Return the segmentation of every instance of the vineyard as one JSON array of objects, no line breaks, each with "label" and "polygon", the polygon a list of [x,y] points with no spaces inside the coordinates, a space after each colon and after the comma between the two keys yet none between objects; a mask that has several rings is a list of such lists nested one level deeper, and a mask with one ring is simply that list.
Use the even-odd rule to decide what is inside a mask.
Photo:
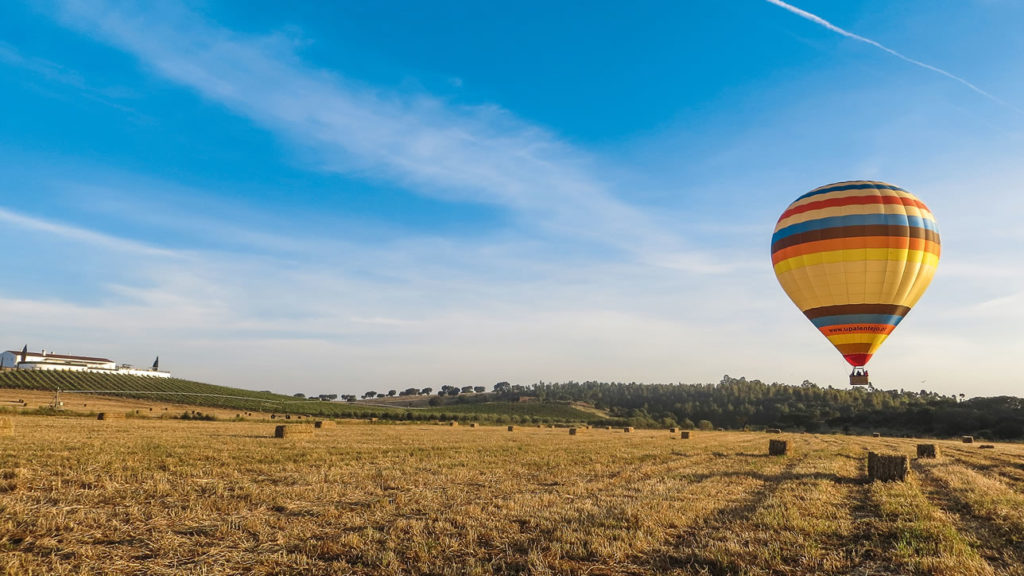
[{"label": "vineyard", "polygon": [[[13,371],[0,373],[0,388],[73,392],[141,399],[249,411],[295,413],[329,416],[358,416],[366,407],[304,399],[268,392],[261,392],[215,385],[174,378],[161,378],[81,372],[39,371]],[[399,412],[391,409],[374,407],[374,412]]]},{"label": "vineyard", "polygon": [[415,408],[392,404],[332,402],[300,398],[264,391],[254,391],[179,379],[64,371],[0,371],[0,389],[10,389],[73,392],[250,412],[297,414],[343,418],[378,418],[396,420],[467,420],[500,423],[548,424],[558,422],[594,422],[602,417],[576,409],[566,403],[540,403],[478,402]]}]

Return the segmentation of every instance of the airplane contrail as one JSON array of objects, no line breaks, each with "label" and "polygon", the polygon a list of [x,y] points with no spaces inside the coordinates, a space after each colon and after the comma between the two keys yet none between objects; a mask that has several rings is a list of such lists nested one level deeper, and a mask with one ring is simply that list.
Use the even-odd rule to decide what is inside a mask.
[{"label": "airplane contrail", "polygon": [[843,29],[820,17],[780,0],[764,0],[769,3],[779,7],[843,36],[868,44],[909,63],[937,73],[960,83],[981,95],[997,103],[1022,113],[1021,110],[983,90],[965,79],[939,68],[909,57],[878,42]]}]

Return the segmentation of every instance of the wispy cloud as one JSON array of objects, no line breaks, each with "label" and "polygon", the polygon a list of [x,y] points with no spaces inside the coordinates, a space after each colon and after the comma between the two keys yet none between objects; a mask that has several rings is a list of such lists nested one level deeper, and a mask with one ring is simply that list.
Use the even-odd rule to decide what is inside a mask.
[{"label": "wispy cloud", "polygon": [[19,68],[30,72],[52,84],[61,85],[73,89],[76,95],[122,111],[139,120],[146,120],[147,118],[132,108],[120,103],[131,92],[119,87],[100,87],[88,84],[80,74],[57,63],[41,58],[24,55],[13,45],[0,41],[0,64]]},{"label": "wispy cloud", "polygon": [[4,42],[0,42],[0,64],[21,68],[35,73],[49,80],[83,89],[87,87],[80,75],[71,71],[56,63],[43,59],[23,56],[14,46]]},{"label": "wispy cloud", "polygon": [[104,1],[70,0],[60,3],[64,23],[133,54],[157,74],[189,88],[293,142],[314,157],[320,169],[396,183],[415,193],[448,201],[479,203],[500,207],[539,228],[639,253],[653,249],[671,252],[683,249],[679,234],[663,230],[641,212],[619,198],[595,172],[596,161],[543,128],[523,121],[497,105],[457,106],[426,94],[388,93],[362,86],[334,73],[309,67],[298,59],[291,44],[277,37],[246,37],[206,21],[178,5],[159,3],[146,9],[131,5],[114,7]]},{"label": "wispy cloud", "polygon": [[69,239],[115,250],[121,252],[129,252],[147,256],[182,257],[179,253],[132,240],[106,234],[75,226],[33,217],[0,207],[0,222],[25,229],[39,231]]},{"label": "wispy cloud", "polygon": [[975,92],[999,104],[1020,112],[1024,112],[1008,103],[989,93],[963,78],[938,67],[928,64],[905,55],[876,41],[851,32],[833,24],[823,18],[780,0],[764,0],[769,3],[775,5],[838,34],[870,45],[911,64],[942,75],[963,85]]}]

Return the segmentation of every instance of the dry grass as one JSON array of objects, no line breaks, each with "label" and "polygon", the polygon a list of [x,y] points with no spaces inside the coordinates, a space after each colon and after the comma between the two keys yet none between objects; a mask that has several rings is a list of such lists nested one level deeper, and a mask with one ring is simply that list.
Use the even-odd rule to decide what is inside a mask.
[{"label": "dry grass", "polygon": [[100,422],[78,418],[14,416],[18,437],[0,439],[0,565],[8,574],[590,574],[594,575],[697,574],[1021,574],[1020,534],[1024,532],[1024,479],[1012,475],[1024,465],[1024,447],[1010,444],[985,453],[953,442],[942,443],[945,459],[914,461],[916,474],[901,484],[864,483],[867,450],[913,453],[915,440],[798,435],[789,458],[771,458],[764,454],[764,436],[727,432],[701,435],[681,444],[661,431],[638,430],[628,435],[600,430],[570,438],[563,430],[524,428],[511,435],[500,427],[391,426],[345,423],[287,443],[274,440],[266,423],[147,420]]}]

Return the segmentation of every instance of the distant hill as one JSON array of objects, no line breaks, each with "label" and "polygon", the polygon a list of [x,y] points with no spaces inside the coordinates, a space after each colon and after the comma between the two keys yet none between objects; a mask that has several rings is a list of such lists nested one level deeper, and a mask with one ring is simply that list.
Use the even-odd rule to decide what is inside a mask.
[{"label": "distant hill", "polygon": [[579,410],[566,402],[527,402],[489,401],[483,395],[470,402],[456,398],[439,399],[436,406],[418,407],[401,406],[401,402],[339,402],[300,398],[266,391],[262,392],[179,379],[64,371],[2,371],[0,375],[0,388],[73,392],[141,399],[245,411],[300,414],[328,417],[351,418],[376,418],[399,420],[464,420],[525,423],[594,422],[603,420],[600,412]]},{"label": "distant hill", "polygon": [[1005,440],[1024,440],[1024,399],[1010,396],[963,398],[922,391],[821,387],[807,381],[798,386],[725,376],[716,384],[652,384],[599,382],[538,383],[519,392],[548,401],[582,401],[609,412],[612,417],[628,420],[638,426],[723,427],[729,429],[752,429],[779,428],[790,431],[863,433],[875,431],[887,434],[944,437],[966,435]]}]

